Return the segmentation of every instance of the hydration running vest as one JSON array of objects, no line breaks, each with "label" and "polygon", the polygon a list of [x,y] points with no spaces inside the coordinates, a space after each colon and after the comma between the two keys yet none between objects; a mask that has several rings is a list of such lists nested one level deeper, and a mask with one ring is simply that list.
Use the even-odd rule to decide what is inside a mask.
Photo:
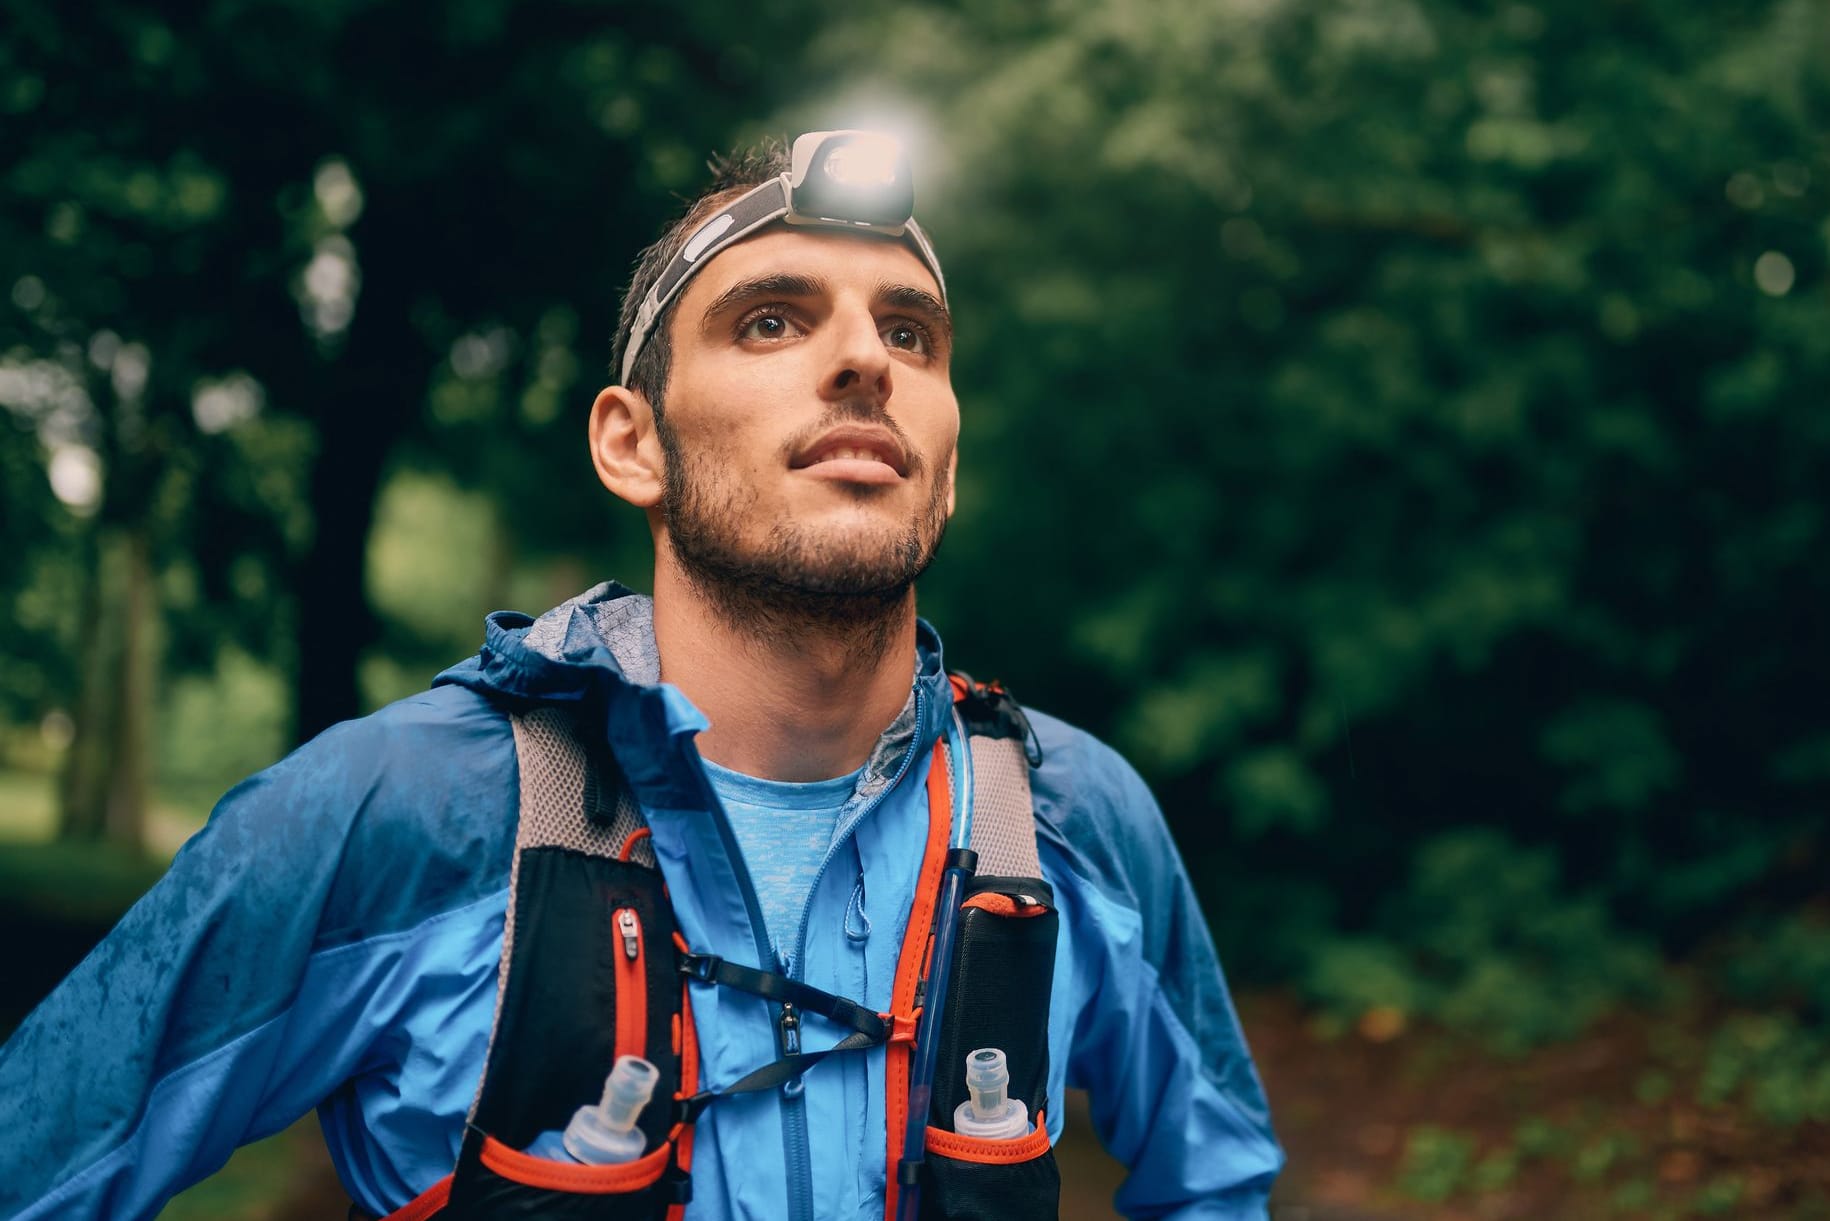
[{"label": "hydration running vest", "polygon": [[[1041,759],[1022,709],[1000,688],[954,674],[951,682],[967,760],[954,759],[943,734],[929,772],[926,848],[887,1013],[782,976],[693,951],[678,931],[643,816],[601,735],[581,731],[573,710],[548,707],[511,714],[520,774],[520,806],[492,1035],[455,1170],[385,1221],[522,1221],[680,1221],[690,1199],[693,1122],[722,1096],[782,1087],[828,1057],[886,1044],[886,1221],[992,1217],[1023,1221],[1057,1216],[1060,1181],[1046,1129],[1047,1028],[1059,918],[1038,860],[1028,770]],[[520,1152],[542,1132],[562,1128],[578,1107],[597,1101],[614,1060],[623,1054],[645,1057],[661,1071],[654,1097],[637,1120],[649,1151],[635,1161],[607,1166],[560,1162]],[[694,986],[728,987],[775,1006],[780,1057],[715,1092],[700,1082],[691,1001]],[[977,1139],[951,1131],[953,1112],[968,1096],[961,1068],[969,1051],[985,1046],[1006,1051],[1011,1095],[1030,1104],[1033,1130],[1016,1139]],[[817,1013],[851,1032],[828,1050],[801,1052],[798,1029],[803,1012]],[[969,846],[953,846],[955,783],[972,796]]]}]

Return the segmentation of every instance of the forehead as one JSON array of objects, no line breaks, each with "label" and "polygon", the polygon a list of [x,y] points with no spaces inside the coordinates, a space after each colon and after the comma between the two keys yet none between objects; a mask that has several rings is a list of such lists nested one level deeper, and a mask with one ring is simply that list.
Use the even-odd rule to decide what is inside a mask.
[{"label": "forehead", "polygon": [[900,240],[881,235],[820,228],[794,228],[778,224],[720,251],[703,267],[685,289],[678,303],[680,315],[694,317],[727,289],[743,280],[780,273],[818,277],[839,289],[854,285],[871,288],[888,282],[918,288],[939,298],[941,288],[922,260]]}]

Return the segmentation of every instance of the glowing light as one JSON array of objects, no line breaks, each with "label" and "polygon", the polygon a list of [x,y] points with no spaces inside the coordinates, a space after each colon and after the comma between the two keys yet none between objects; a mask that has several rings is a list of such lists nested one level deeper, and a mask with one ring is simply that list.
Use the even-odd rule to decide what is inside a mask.
[{"label": "glowing light", "polygon": [[236,374],[218,381],[198,383],[193,395],[192,413],[199,430],[207,434],[220,433],[258,414],[264,402],[264,393],[258,382],[246,374]]},{"label": "glowing light", "polygon": [[319,166],[313,178],[313,192],[320,209],[329,223],[338,228],[344,228],[355,221],[362,211],[364,199],[360,186],[347,163],[333,158]]},{"label": "glowing light", "polygon": [[1796,278],[1796,270],[1791,260],[1781,252],[1767,251],[1756,260],[1753,270],[1754,280],[1760,290],[1770,296],[1778,297],[1786,295],[1793,288]]},{"label": "glowing light", "polygon": [[40,726],[41,740],[54,753],[60,753],[71,745],[75,736],[75,724],[73,718],[66,712],[61,709],[53,709],[42,718]]},{"label": "glowing light", "polygon": [[143,344],[129,343],[119,346],[113,355],[110,367],[111,382],[116,395],[121,400],[137,400],[145,388],[150,372],[151,354]]},{"label": "glowing light", "polygon": [[123,346],[123,342],[119,335],[110,330],[104,329],[94,333],[91,337],[87,351],[88,358],[93,367],[99,371],[106,372],[110,371]]},{"label": "glowing light", "polygon": [[28,312],[36,310],[45,301],[47,294],[44,282],[36,276],[25,275],[16,280],[12,287],[11,296],[14,303],[20,309]]},{"label": "glowing light", "polygon": [[886,136],[861,136],[832,150],[825,161],[825,173],[836,182],[847,187],[885,186],[895,182],[897,164],[901,149],[893,138]]},{"label": "glowing light", "polygon": [[514,335],[504,328],[496,327],[483,332],[469,333],[459,338],[452,346],[449,357],[453,371],[462,379],[475,380],[493,377],[506,368],[514,353]]},{"label": "glowing light", "polygon": [[938,140],[933,134],[937,125],[914,97],[900,95],[875,84],[852,87],[827,97],[793,114],[790,130],[855,130],[872,133],[893,142],[893,146],[905,152],[912,168],[919,192],[932,192],[931,198],[945,196],[951,157],[957,154],[957,140],[951,143]]},{"label": "glowing light", "polygon": [[54,495],[69,508],[80,514],[92,513],[99,504],[102,488],[102,472],[99,458],[93,450],[81,445],[66,445],[53,450],[47,471],[48,478]]},{"label": "glowing light", "polygon": [[1745,171],[1740,171],[1730,176],[1724,187],[1725,196],[1734,205],[1745,210],[1756,210],[1763,204],[1765,197],[1764,189],[1757,176]]},{"label": "glowing light", "polygon": [[352,322],[360,289],[360,273],[354,245],[342,235],[333,235],[316,242],[313,257],[303,270],[296,291],[306,323],[319,338],[333,338],[345,331]]}]

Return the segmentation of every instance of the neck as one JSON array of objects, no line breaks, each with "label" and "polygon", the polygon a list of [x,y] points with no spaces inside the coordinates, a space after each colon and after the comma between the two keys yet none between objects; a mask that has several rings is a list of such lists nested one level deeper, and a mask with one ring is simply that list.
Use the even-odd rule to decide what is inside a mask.
[{"label": "neck", "polygon": [[712,722],[696,741],[703,756],[729,769],[765,779],[801,782],[838,777],[861,767],[908,698],[915,664],[915,604],[913,590],[870,605],[805,605],[764,614],[751,607],[740,617],[669,563],[657,563],[654,597],[654,624],[663,680],[675,684]]}]

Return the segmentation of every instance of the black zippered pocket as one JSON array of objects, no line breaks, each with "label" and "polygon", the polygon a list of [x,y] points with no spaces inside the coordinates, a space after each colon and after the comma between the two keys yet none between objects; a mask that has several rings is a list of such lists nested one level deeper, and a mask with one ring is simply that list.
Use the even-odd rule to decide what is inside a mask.
[{"label": "black zippered pocket", "polygon": [[[1060,1176],[1043,1125],[1048,1108],[1048,1021],[1059,920],[1049,885],[1036,878],[970,878],[959,914],[934,1078],[921,1205],[922,1220],[995,1217],[1013,1221],[1040,1221],[1058,1216]],[[968,1053],[987,1046],[1003,1049],[1010,1074],[1009,1095],[1026,1103],[1033,1131],[1028,1136],[1003,1142],[962,1137],[952,1132],[954,1109],[968,1098],[964,1069]]]},{"label": "black zippered pocket", "polygon": [[[517,935],[484,1080],[441,1221],[519,1221],[541,1217],[566,1221],[659,1220],[690,1193],[675,1141],[682,1138],[673,1112],[684,1074],[679,1039],[685,1023],[673,916],[656,869],[558,847],[535,847],[520,852],[514,919]],[[579,1106],[599,1101],[609,1069],[620,1054],[641,1055],[661,1071],[654,1096],[637,1119],[649,1152],[633,1163],[588,1167],[522,1153],[540,1132],[563,1129]]]}]

